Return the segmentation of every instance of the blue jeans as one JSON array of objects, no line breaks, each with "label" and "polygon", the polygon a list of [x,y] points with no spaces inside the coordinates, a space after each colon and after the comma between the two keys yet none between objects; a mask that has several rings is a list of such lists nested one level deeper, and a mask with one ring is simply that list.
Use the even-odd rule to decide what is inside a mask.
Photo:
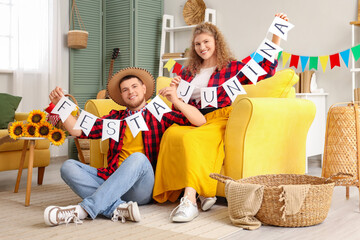
[{"label": "blue jeans", "polygon": [[97,215],[100,214],[110,219],[114,210],[122,203],[130,201],[136,202],[140,205],[149,203],[152,199],[152,194],[154,183],[154,173],[151,165],[147,157],[141,153],[134,153],[128,157],[110,177],[106,181],[97,175],[97,169],[72,159],[65,161],[61,168],[61,176],[65,183],[77,194],[84,200],[79,205],[85,209],[93,220]]}]

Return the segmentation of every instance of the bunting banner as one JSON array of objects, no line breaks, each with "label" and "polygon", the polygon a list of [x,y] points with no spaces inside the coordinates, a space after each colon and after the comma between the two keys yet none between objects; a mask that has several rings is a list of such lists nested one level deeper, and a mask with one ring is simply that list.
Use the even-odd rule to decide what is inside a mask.
[{"label": "bunting banner", "polygon": [[[233,102],[238,94],[247,94],[236,76],[241,72],[255,85],[259,77],[267,73],[258,63],[260,58],[265,58],[274,63],[276,56],[280,56],[281,48],[267,39],[264,39],[257,50],[248,58],[244,67],[234,76],[221,85],[217,87],[201,88],[201,93],[202,109],[208,106],[217,107],[217,88],[223,87],[231,100]],[[119,142],[119,134],[121,122],[125,120],[134,138],[135,138],[140,131],[149,131],[148,127],[142,115],[142,110],[127,117],[123,120],[103,119],[102,141],[110,138]],[[98,117],[79,108],[81,113],[75,124],[74,129],[79,129],[83,131],[86,136],[88,136]],[[294,25],[276,16],[268,31],[276,35],[285,40],[287,40],[288,31],[292,29]],[[163,115],[171,110],[161,98],[157,96],[145,106],[155,117],[160,122]],[[59,115],[60,118],[64,123],[73,110],[77,106],[65,96],[63,96],[52,112]],[[189,100],[196,86],[183,80],[181,80],[176,93],[187,103]],[[183,67],[183,66],[172,59],[169,59],[164,67],[178,75]]]},{"label": "bunting banner", "polygon": [[[258,78],[266,73],[259,64],[260,60],[261,59],[265,58],[273,63],[275,59],[277,59],[282,49],[281,47],[266,38],[261,42],[256,52],[241,61],[246,64],[236,75],[237,75],[241,72],[255,85],[258,79]],[[295,26],[289,22],[284,20],[279,17],[275,17],[273,21],[268,30],[268,32],[272,33],[276,35],[285,40],[287,40],[287,36],[289,31]],[[183,66],[172,59],[169,59],[163,68],[167,68],[170,73],[173,68],[172,73],[179,74]],[[178,96],[180,96],[179,93],[178,91]],[[187,93],[186,91],[186,96],[188,96]],[[185,85],[184,88],[185,91]]]},{"label": "bunting banner", "polygon": [[290,59],[289,67],[293,67],[297,69],[299,68],[299,65],[301,65],[301,70],[302,72],[306,70],[306,68],[309,70],[318,70],[319,62],[321,66],[321,69],[325,72],[329,64],[331,69],[337,67],[341,67],[342,64],[348,68],[349,66],[350,53],[352,53],[353,59],[354,61],[358,61],[360,57],[360,44],[345,50],[332,54],[320,56],[305,56],[288,53],[283,51],[279,52],[277,60],[280,60],[282,56],[282,63],[284,68]]},{"label": "bunting banner", "polygon": [[[127,117],[123,120],[111,119],[103,119],[102,141],[111,138],[118,142],[119,140],[121,121],[126,121],[133,136],[135,138],[140,131],[149,131],[148,127],[142,115],[141,111]],[[78,129],[83,131],[86,136],[88,136],[98,117],[78,107],[81,112],[75,124],[73,129]],[[166,112],[171,112],[171,110],[163,100],[158,96],[157,96],[145,106],[156,118],[160,122],[162,117]],[[75,104],[70,100],[66,97],[64,95],[56,105],[51,113],[58,114],[63,123],[70,116],[69,109],[73,111]]]}]

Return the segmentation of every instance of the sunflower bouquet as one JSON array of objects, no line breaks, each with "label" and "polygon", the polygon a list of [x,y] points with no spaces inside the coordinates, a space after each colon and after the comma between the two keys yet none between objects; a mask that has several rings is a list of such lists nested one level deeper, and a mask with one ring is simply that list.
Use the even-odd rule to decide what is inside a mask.
[{"label": "sunflower bouquet", "polygon": [[47,121],[47,115],[45,112],[38,110],[32,110],[29,114],[27,121],[17,121],[11,124],[9,128],[9,134],[12,139],[17,139],[21,137],[41,137],[48,138],[52,144],[58,146],[63,144],[67,135],[65,131],[61,129],[54,127],[51,123]]}]

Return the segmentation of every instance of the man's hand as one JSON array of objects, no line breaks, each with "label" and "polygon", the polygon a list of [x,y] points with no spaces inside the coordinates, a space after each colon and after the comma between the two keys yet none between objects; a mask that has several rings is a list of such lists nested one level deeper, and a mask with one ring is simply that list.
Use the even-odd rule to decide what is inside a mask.
[{"label": "man's hand", "polygon": [[56,105],[64,95],[62,88],[58,87],[57,87],[49,94],[49,98],[54,105]]}]

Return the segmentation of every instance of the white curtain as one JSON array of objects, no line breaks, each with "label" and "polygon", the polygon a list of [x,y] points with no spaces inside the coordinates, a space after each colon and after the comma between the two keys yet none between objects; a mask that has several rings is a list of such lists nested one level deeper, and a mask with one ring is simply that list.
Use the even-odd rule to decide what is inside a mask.
[{"label": "white curtain", "polygon": [[12,64],[14,68],[14,72],[13,87],[15,95],[22,96],[22,100],[17,111],[26,112],[36,109],[43,110],[49,103],[48,95],[51,89],[58,85],[63,77],[61,69],[62,65],[63,34],[61,33],[60,4],[61,0],[13,0],[13,33],[14,39],[12,47]]}]

